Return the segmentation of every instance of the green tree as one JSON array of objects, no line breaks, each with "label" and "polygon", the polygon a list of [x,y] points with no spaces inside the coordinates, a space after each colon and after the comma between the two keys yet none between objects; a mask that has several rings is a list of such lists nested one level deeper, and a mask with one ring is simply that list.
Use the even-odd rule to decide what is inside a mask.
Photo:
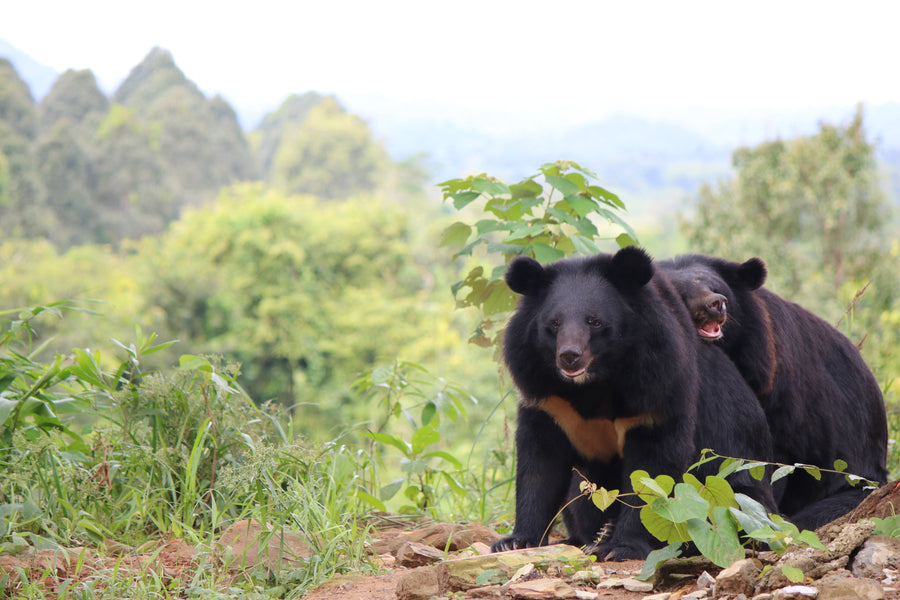
[{"label": "green tree", "polygon": [[322,103],[327,98],[315,92],[308,92],[301,95],[295,94],[289,95],[275,112],[267,114],[260,124],[252,134],[257,162],[261,171],[267,180],[273,166],[275,155],[281,143],[283,135],[288,128],[299,125],[304,122],[312,109]]},{"label": "green tree", "polygon": [[36,110],[34,101],[28,86],[21,78],[8,60],[0,57],[0,122],[4,122],[10,126],[16,134],[29,140],[34,138],[36,133]]},{"label": "green tree", "polygon": [[94,142],[94,156],[93,165],[95,184],[93,191],[95,207],[89,237],[97,243],[118,243],[123,239],[161,232],[178,213],[175,188],[160,151],[160,128],[140,120],[133,111],[115,104],[98,129]]},{"label": "green tree", "polygon": [[[770,263],[769,287],[835,321],[842,315],[854,294],[875,275],[886,275],[877,269],[889,247],[886,228],[888,208],[879,185],[873,145],[866,139],[862,112],[859,108],[846,126],[820,124],[818,134],[786,140],[774,140],[752,148],[740,148],[733,155],[735,178],[718,183],[717,187],[706,185],[700,189],[693,214],[683,221],[682,228],[691,250],[720,255],[739,260],[758,254]],[[879,310],[891,305],[896,293],[896,279],[878,280],[867,295]]]},{"label": "green tree", "polygon": [[386,152],[372,137],[371,131],[363,120],[356,116],[348,113],[333,99],[327,99],[310,111],[306,119],[300,125],[287,128],[275,155],[271,181],[279,189],[287,193],[311,194],[324,199],[347,198],[355,194],[374,191],[379,185],[379,171],[390,166]]},{"label": "green tree", "polygon": [[[429,267],[410,259],[409,234],[403,213],[374,200],[326,203],[309,196],[288,197],[255,184],[242,184],[225,190],[214,207],[189,212],[158,240],[146,239],[141,251],[152,265],[167,265],[153,269],[148,288],[153,312],[165,316],[167,330],[160,335],[182,339],[182,351],[221,354],[242,364],[242,380],[254,398],[262,401],[275,398],[285,403],[318,402],[328,410],[338,410],[341,402],[348,402],[347,387],[360,371],[405,353],[421,339],[435,312],[425,283]],[[349,409],[349,414],[366,415],[367,408]]]},{"label": "green tree", "polygon": [[62,119],[51,130],[40,137],[36,145],[35,152],[39,176],[44,183],[48,206],[52,209],[52,221],[46,235],[61,249],[75,245],[94,242],[92,232],[97,216],[93,193],[92,166],[88,147],[69,119]]},{"label": "green tree", "polygon": [[42,99],[38,109],[39,129],[42,133],[50,132],[61,120],[67,120],[73,125],[83,126],[87,132],[92,132],[109,109],[109,100],[100,89],[91,70],[70,70],[63,73],[55,82],[46,96]]}]

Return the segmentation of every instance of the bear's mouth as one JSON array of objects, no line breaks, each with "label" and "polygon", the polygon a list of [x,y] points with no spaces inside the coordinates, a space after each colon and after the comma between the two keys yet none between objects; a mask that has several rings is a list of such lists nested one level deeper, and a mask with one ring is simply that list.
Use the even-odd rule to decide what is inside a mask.
[{"label": "bear's mouth", "polygon": [[713,321],[709,321],[699,326],[697,330],[700,337],[709,341],[720,339],[723,335],[721,324]]},{"label": "bear's mouth", "polygon": [[566,377],[571,379],[575,379],[585,374],[587,371],[586,367],[582,367],[575,370],[570,370],[572,371],[566,369],[560,368],[560,372]]}]

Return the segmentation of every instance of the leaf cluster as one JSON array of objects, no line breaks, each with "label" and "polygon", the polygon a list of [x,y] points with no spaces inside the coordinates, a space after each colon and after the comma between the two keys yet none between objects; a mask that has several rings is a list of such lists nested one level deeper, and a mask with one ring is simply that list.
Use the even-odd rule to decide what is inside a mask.
[{"label": "leaf cluster", "polygon": [[561,161],[542,165],[534,175],[509,185],[494,177],[483,174],[445,181],[440,184],[444,200],[460,212],[466,212],[473,203],[479,202],[481,218],[471,224],[461,220],[449,225],[442,234],[441,245],[456,248],[455,257],[473,257],[480,249],[486,256],[488,264],[472,266],[466,276],[451,287],[459,308],[474,307],[480,311],[482,319],[470,341],[484,347],[494,345],[498,338],[490,337],[489,330],[514,307],[515,298],[501,277],[506,266],[513,256],[526,255],[546,263],[574,254],[590,255],[600,251],[596,241],[602,237],[600,224],[605,223],[622,230],[617,236],[609,235],[621,246],[636,244],[637,235],[618,213],[625,210],[625,205],[617,196],[596,183],[596,175],[573,161]]}]

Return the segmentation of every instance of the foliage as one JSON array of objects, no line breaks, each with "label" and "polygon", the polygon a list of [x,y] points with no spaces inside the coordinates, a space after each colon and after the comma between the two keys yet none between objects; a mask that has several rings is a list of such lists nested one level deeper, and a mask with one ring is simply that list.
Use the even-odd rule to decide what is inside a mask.
[{"label": "foliage", "polygon": [[[733,155],[735,178],[719,183],[718,189],[707,185],[700,189],[694,214],[684,220],[682,228],[692,251],[720,254],[727,247],[727,255],[738,261],[754,255],[770,258],[771,266],[768,285],[776,291],[790,292],[792,298],[836,322],[855,292],[873,277],[886,247],[887,205],[878,183],[874,145],[867,141],[861,107],[846,126],[821,124],[818,134],[763,143],[756,147],[737,149]],[[897,276],[877,280],[874,285],[874,308],[880,310],[896,298]],[[826,302],[840,292],[837,305]],[[777,247],[777,256],[772,254],[772,247]]]},{"label": "foliage", "polygon": [[[0,380],[3,386],[0,412],[0,548],[102,546],[110,541],[139,546],[166,534],[184,538],[210,551],[220,529],[246,517],[304,533],[317,555],[296,571],[272,574],[248,573],[230,584],[245,592],[264,584],[292,598],[337,572],[367,568],[365,554],[368,526],[360,520],[363,506],[356,493],[366,488],[371,464],[366,455],[335,443],[316,447],[295,443],[290,421],[264,407],[257,407],[236,384],[236,370],[199,356],[183,356],[177,371],[147,372],[144,358],[170,346],[137,330],[135,343],[117,343],[122,356],[115,369],[104,368],[99,353],[75,348],[69,356],[58,355],[48,364],[35,359],[41,348],[29,348],[36,334],[31,323],[41,314],[78,310],[67,302],[4,313],[14,317],[0,340]],[[220,589],[225,581],[219,568],[200,569],[190,588]],[[105,594],[123,583],[113,574],[104,584]],[[40,594],[40,584],[25,581],[31,591]],[[145,590],[132,590],[129,597],[141,597]],[[92,585],[88,580],[64,585]]]},{"label": "foliage", "polygon": [[277,189],[290,194],[311,194],[323,199],[345,199],[377,188],[379,175],[389,164],[386,152],[372,137],[370,130],[363,120],[356,116],[348,113],[332,98],[327,98],[310,110],[302,122],[285,130],[274,156],[272,169],[269,179]]},{"label": "foliage", "polygon": [[682,230],[691,251],[720,255],[739,260],[761,255],[769,264],[767,287],[835,324],[861,348],[863,354],[884,389],[889,408],[900,402],[890,383],[900,370],[897,329],[900,311],[900,276],[895,265],[900,248],[890,227],[889,207],[879,183],[874,145],[867,139],[861,107],[847,125],[836,126],[822,123],[817,134],[767,142],[752,148],[740,148],[733,153],[734,178],[700,188],[693,212],[682,219]]},{"label": "foliage", "polygon": [[442,245],[457,247],[456,257],[472,257],[478,248],[485,250],[488,266],[479,264],[471,268],[465,278],[451,287],[459,307],[475,307],[481,312],[481,319],[470,341],[481,346],[495,345],[500,336],[491,337],[489,332],[514,307],[515,297],[502,280],[505,268],[511,258],[518,255],[529,255],[542,262],[552,261],[576,253],[585,255],[597,253],[599,249],[595,242],[602,235],[597,220],[603,221],[625,231],[613,237],[620,246],[636,244],[637,235],[617,213],[625,209],[624,203],[614,194],[597,185],[592,172],[571,161],[558,161],[541,166],[536,174],[510,185],[485,174],[446,181],[440,184],[445,202],[450,202],[457,211],[462,211],[476,201],[483,202],[481,217],[474,225],[459,220],[446,228],[441,239]]}]

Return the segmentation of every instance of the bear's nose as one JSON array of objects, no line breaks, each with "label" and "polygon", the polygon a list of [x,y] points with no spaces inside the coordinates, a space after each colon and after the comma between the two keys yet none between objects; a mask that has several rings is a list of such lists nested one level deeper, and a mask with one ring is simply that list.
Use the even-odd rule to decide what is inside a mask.
[{"label": "bear's nose", "polygon": [[575,367],[578,363],[582,356],[582,352],[579,348],[573,347],[568,347],[560,350],[558,354],[558,359],[561,367],[568,369]]},{"label": "bear's nose", "polygon": [[707,301],[706,305],[709,312],[718,315],[723,315],[726,311],[727,300],[722,294],[711,294],[707,297]]}]

